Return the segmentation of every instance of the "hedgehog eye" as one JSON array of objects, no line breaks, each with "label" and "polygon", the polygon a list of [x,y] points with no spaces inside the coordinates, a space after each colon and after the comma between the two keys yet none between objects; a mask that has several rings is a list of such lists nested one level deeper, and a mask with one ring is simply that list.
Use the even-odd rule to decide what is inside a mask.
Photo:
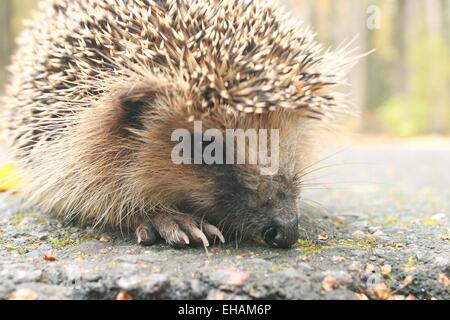
[{"label": "hedgehog eye", "polygon": [[261,208],[266,209],[270,208],[272,205],[271,201],[269,200],[265,201],[264,201],[261,206]]},{"label": "hedgehog eye", "polygon": [[286,192],[280,191],[277,193],[279,199],[281,200],[285,200],[287,197],[285,193]]}]

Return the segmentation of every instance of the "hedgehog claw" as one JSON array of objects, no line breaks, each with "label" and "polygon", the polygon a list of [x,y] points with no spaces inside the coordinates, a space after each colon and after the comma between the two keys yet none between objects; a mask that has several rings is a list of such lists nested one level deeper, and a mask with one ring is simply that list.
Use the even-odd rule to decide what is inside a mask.
[{"label": "hedgehog claw", "polygon": [[192,217],[183,215],[180,215],[175,217],[175,219],[180,226],[182,230],[186,232],[194,243],[199,244],[201,244],[206,248],[210,246],[210,244],[207,237],[203,231],[201,230],[196,222]]},{"label": "hedgehog claw", "polygon": [[206,236],[200,229],[196,228],[195,227],[192,231],[192,234],[196,241],[197,241],[203,244],[204,247],[209,247],[210,245],[208,240]]},{"label": "hedgehog claw", "polygon": [[142,245],[143,246],[151,246],[155,244],[157,242],[158,238],[156,230],[150,225],[148,224],[142,224],[137,228],[136,233],[137,240],[138,244]]},{"label": "hedgehog claw", "polygon": [[[179,231],[179,241],[176,243],[182,246],[187,245],[191,244],[190,243],[189,237],[188,236],[185,232],[181,231]],[[182,243],[179,242],[182,241]]]},{"label": "hedgehog claw", "polygon": [[168,244],[177,248],[181,248],[192,244],[196,245],[201,244],[206,250],[210,245],[210,240],[217,238],[224,244],[225,240],[219,229],[214,226],[204,222],[197,223],[196,219],[190,216],[182,214],[175,215],[159,212],[150,217],[150,221],[139,226],[136,231],[137,240],[139,244],[146,246],[151,246],[160,238],[164,239]]},{"label": "hedgehog claw", "polygon": [[210,238],[218,238],[223,245],[225,243],[225,239],[222,233],[219,229],[214,226],[207,223],[203,223],[202,226],[202,228]]}]

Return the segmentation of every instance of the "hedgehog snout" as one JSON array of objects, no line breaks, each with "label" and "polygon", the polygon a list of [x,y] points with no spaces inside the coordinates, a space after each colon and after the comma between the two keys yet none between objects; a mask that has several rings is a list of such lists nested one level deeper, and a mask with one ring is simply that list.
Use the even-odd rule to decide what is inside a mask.
[{"label": "hedgehog snout", "polygon": [[269,245],[275,248],[288,248],[295,244],[299,237],[298,222],[298,217],[292,218],[291,219],[278,217],[273,219],[270,225],[263,230],[262,236],[265,242]]}]

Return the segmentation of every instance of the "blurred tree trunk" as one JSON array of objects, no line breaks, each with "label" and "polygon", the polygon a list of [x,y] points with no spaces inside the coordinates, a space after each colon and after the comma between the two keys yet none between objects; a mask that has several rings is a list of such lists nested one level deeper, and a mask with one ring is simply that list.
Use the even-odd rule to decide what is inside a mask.
[{"label": "blurred tree trunk", "polygon": [[446,33],[446,38],[448,43],[450,44],[450,0],[446,0],[445,2],[444,21],[445,26],[444,29]]},{"label": "blurred tree trunk", "polygon": [[397,71],[396,74],[396,80],[394,84],[395,87],[394,90],[397,94],[402,94],[406,92],[408,87],[407,76],[407,55],[406,48],[407,46],[406,41],[409,21],[414,21],[412,20],[408,20],[408,13],[406,0],[397,0],[396,16],[394,14],[395,24],[395,37],[394,41],[397,48],[397,58],[395,62],[396,66],[393,68]]},{"label": "blurred tree trunk", "polygon": [[[444,47],[445,39],[446,35],[444,30],[445,20],[446,19],[445,14],[446,13],[444,0],[427,0],[425,3],[426,31],[432,39],[427,45],[427,51],[431,56],[435,56],[440,49],[440,46]],[[430,121],[428,130],[435,135],[446,131],[448,124],[449,107],[448,102],[444,103],[449,100],[448,90],[444,90],[444,86],[433,84],[430,83],[426,91],[427,98],[431,101],[435,100],[437,102],[432,106],[433,110],[430,114]],[[436,80],[442,83],[448,82],[449,77],[444,75],[440,76],[440,70],[446,67],[431,63],[428,69],[428,73],[433,75]],[[430,81],[434,80],[432,77]]]},{"label": "blurred tree trunk", "polygon": [[[343,3],[347,5],[344,10],[342,20],[347,22],[347,39],[349,40],[356,35],[357,37],[356,41],[353,45],[353,47],[358,47],[358,53],[361,54],[370,50],[369,38],[367,24],[367,8],[370,3],[366,0],[347,1]],[[352,86],[351,94],[354,102],[359,108],[360,106],[364,111],[368,105],[368,93],[367,82],[368,78],[367,71],[368,66],[367,63],[367,58],[360,59],[350,74],[350,79]]]},{"label": "blurred tree trunk", "polygon": [[425,0],[426,16],[429,33],[430,32],[433,34],[442,34],[443,21],[445,12],[443,6],[442,0]]},{"label": "blurred tree trunk", "polygon": [[8,64],[12,48],[12,17],[13,13],[12,4],[12,0],[1,0],[0,3],[0,92],[2,92],[5,81],[5,76],[4,67]]}]

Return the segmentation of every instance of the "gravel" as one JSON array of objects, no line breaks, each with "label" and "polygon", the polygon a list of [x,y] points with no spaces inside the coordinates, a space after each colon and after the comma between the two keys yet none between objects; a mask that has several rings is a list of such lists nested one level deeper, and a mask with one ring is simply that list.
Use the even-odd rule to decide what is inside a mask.
[{"label": "gravel", "polygon": [[[251,243],[234,244],[212,249],[207,256],[203,249],[175,250],[163,244],[148,248],[135,245],[132,236],[64,224],[35,210],[19,210],[15,199],[2,196],[0,200],[0,299],[18,298],[33,299],[115,299],[119,297],[138,299],[439,299],[450,299],[450,243],[445,236],[450,233],[450,142],[446,141],[426,148],[420,144],[394,144],[360,143],[349,146],[316,166],[325,168],[316,173],[314,186],[324,186],[319,190],[306,190],[302,207],[301,230],[302,238],[292,250],[276,250]],[[44,255],[52,255],[54,261],[44,260]],[[386,275],[381,270],[390,270]]]}]

